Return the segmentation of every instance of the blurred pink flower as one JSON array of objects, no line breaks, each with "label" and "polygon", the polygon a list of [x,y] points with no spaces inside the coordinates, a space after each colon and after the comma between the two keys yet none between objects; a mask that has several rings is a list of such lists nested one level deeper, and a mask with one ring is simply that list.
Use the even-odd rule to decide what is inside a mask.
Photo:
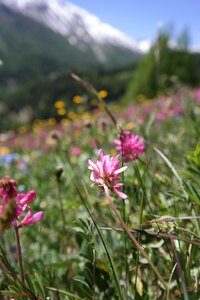
[{"label": "blurred pink flower", "polygon": [[[9,175],[4,177],[4,178],[0,180],[0,198],[2,198],[2,203],[0,206],[0,214],[2,213],[5,207],[11,199],[15,199],[17,205],[16,214],[16,215],[12,223],[15,228],[18,226],[20,227],[23,226],[27,226],[33,223],[40,221],[43,217],[43,212],[39,212],[33,215],[32,216],[32,211],[29,205],[28,204],[32,202],[36,199],[36,195],[35,191],[31,191],[26,194],[23,194],[17,193],[17,184],[15,180],[10,179]],[[24,218],[23,221],[19,221],[24,212],[26,212],[27,210],[27,213]]]},{"label": "blurred pink flower", "polygon": [[99,187],[100,191],[100,195],[104,192],[105,188],[105,186],[113,193],[114,193],[120,197],[120,198],[125,199],[127,198],[127,195],[120,191],[120,188],[125,184],[121,183],[117,183],[116,185],[115,181],[121,180],[119,174],[127,169],[127,165],[121,168],[119,168],[119,155],[117,156],[110,157],[110,155],[104,155],[104,154],[101,148],[98,153],[99,159],[95,163],[90,160],[88,162],[89,166],[88,168],[93,171],[92,172],[90,178],[93,182],[92,186],[93,185],[97,185]]},{"label": "blurred pink flower", "polygon": [[127,131],[123,131],[117,140],[116,138],[114,142],[116,146],[116,151],[120,153],[124,156],[124,161],[127,162],[134,160],[138,157],[140,153],[145,151],[145,147],[143,142],[139,136],[137,135],[133,135],[131,132]]},{"label": "blurred pink flower", "polygon": [[196,102],[200,104],[200,88],[198,88],[197,90],[196,88],[195,95]]},{"label": "blurred pink flower", "polygon": [[145,120],[144,116],[140,115],[139,117],[138,115],[138,122],[139,124],[143,124]]},{"label": "blurred pink flower", "polygon": [[176,115],[175,116],[183,114],[183,110],[181,106],[177,105],[173,107],[172,111],[172,115]]},{"label": "blurred pink flower", "polygon": [[74,156],[79,156],[81,154],[81,150],[80,147],[76,146],[73,146],[71,149],[71,155]]},{"label": "blurred pink flower", "polygon": [[161,121],[165,120],[167,117],[168,112],[163,110],[164,111],[159,111],[161,112],[157,113],[155,118],[157,119],[155,120]]}]

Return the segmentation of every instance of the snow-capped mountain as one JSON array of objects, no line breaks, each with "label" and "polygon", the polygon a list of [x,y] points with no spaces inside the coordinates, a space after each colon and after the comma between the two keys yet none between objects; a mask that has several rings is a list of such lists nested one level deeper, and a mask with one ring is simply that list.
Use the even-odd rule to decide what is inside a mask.
[{"label": "snow-capped mountain", "polygon": [[133,40],[120,31],[107,24],[102,22],[95,16],[83,9],[67,1],[55,0],[0,0],[0,3],[26,16],[28,16],[45,25],[54,31],[66,37],[71,45],[76,45],[84,50],[84,47],[90,47],[98,58],[100,60],[106,60],[106,55],[104,51],[105,45],[123,48],[136,52],[141,53],[147,45],[143,42],[139,43]]}]

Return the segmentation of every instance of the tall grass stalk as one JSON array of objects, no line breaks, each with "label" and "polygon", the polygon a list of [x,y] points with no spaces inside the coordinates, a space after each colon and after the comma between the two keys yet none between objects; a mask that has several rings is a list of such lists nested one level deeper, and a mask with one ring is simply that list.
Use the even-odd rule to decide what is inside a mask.
[{"label": "tall grass stalk", "polygon": [[176,262],[171,272],[168,283],[168,287],[167,291],[166,300],[170,300],[169,295],[170,297],[170,286],[173,275],[175,270],[177,266],[177,264]]},{"label": "tall grass stalk", "polygon": [[[184,182],[173,165],[169,160],[159,149],[155,148],[153,148],[158,155],[159,153],[159,155],[166,163],[179,182],[182,189],[183,193],[185,197],[185,198],[189,200],[189,197],[187,191],[185,189]],[[194,222],[198,235],[200,235],[200,227],[196,219],[194,219]],[[191,204],[188,200],[188,203],[190,211],[194,217],[196,216],[195,212]]]},{"label": "tall grass stalk", "polygon": [[[136,296],[137,284],[138,270],[139,264],[139,260],[140,252],[138,248],[137,251],[136,265],[135,278],[135,290],[134,288],[135,298]],[[140,205],[140,211],[139,224],[141,224],[143,219],[143,215],[144,203],[144,194],[142,191],[142,195]],[[140,242],[141,233],[140,235],[139,231],[137,237],[138,242]],[[139,228],[141,228],[140,226]]]},{"label": "tall grass stalk", "polygon": [[184,300],[189,300],[189,297],[187,291],[186,281],[184,272],[178,255],[175,244],[173,240],[174,239],[169,240],[171,241],[171,246],[173,254],[177,264],[177,268],[179,273],[180,278],[183,290],[183,292]]},{"label": "tall grass stalk", "polygon": [[105,111],[108,115],[112,121],[115,127],[117,127],[117,121],[116,119],[109,108],[106,104],[104,100],[99,96],[98,92],[91,83],[88,82],[79,77],[77,74],[71,73],[71,77],[75,80],[89,92],[95,96],[99,102],[103,107]]},{"label": "tall grass stalk", "polygon": [[57,176],[56,178],[57,188],[58,197],[60,208],[60,212],[62,221],[62,225],[63,233],[65,232],[65,220],[64,207],[62,199],[61,190],[60,184],[60,180]]}]

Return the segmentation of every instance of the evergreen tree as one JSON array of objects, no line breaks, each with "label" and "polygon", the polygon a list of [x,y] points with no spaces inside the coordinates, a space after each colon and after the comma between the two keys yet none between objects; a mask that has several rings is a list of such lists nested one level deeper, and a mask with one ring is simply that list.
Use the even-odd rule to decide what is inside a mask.
[{"label": "evergreen tree", "polygon": [[194,86],[198,84],[199,72],[196,66],[196,59],[194,55],[185,49],[173,49],[169,47],[170,42],[169,36],[165,33],[161,33],[158,37],[156,41],[147,54],[141,60],[138,67],[134,73],[129,85],[126,93],[122,101],[124,103],[128,103],[132,102],[137,95],[142,94],[146,96],[151,98],[157,95],[158,92],[167,92],[170,87],[174,84],[174,77],[178,81],[182,83],[187,85]]}]

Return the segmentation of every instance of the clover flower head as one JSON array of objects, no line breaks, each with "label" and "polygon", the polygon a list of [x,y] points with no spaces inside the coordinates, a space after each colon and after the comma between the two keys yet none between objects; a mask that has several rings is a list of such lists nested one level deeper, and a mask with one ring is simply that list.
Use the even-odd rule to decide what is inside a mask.
[{"label": "clover flower head", "polygon": [[116,151],[122,154],[124,158],[124,161],[127,162],[137,159],[140,153],[145,151],[145,147],[143,142],[141,138],[137,135],[133,135],[131,132],[127,131],[122,131],[119,136],[114,142],[116,146]]},{"label": "clover flower head", "polygon": [[117,183],[115,182],[120,180],[120,176],[119,174],[126,170],[128,166],[125,166],[121,168],[119,166],[120,162],[119,159],[119,155],[111,157],[110,155],[104,155],[104,154],[101,148],[98,153],[99,160],[98,160],[94,163],[93,161],[89,160],[88,162],[89,166],[88,167],[92,172],[90,178],[91,179],[93,183],[92,185],[96,185],[99,187],[100,191],[100,195],[105,191],[105,187],[106,187],[113,193],[119,196],[120,198],[125,199],[127,198],[127,195],[120,191],[121,187],[125,184],[121,183]]},{"label": "clover flower head", "polygon": [[[32,212],[31,208],[29,204],[35,200],[36,199],[36,195],[35,191],[31,191],[26,194],[18,193],[17,190],[17,182],[9,177],[10,176],[6,176],[2,179],[0,179],[0,197],[2,200],[2,202],[0,206],[0,220],[4,213],[8,208],[10,202],[14,200],[15,204],[15,212],[12,218],[12,224],[14,228],[18,227],[27,226],[33,223],[35,223],[39,221],[43,218],[44,213],[42,212],[37,212],[36,214],[32,214]],[[26,213],[24,218],[21,222],[21,217],[22,217],[24,213]]]},{"label": "clover flower head", "polygon": [[17,195],[17,184],[15,180],[9,178],[11,177],[7,176],[6,176],[2,179],[0,179],[0,197],[2,198],[3,202],[4,205],[8,203],[9,199],[15,198]]}]

